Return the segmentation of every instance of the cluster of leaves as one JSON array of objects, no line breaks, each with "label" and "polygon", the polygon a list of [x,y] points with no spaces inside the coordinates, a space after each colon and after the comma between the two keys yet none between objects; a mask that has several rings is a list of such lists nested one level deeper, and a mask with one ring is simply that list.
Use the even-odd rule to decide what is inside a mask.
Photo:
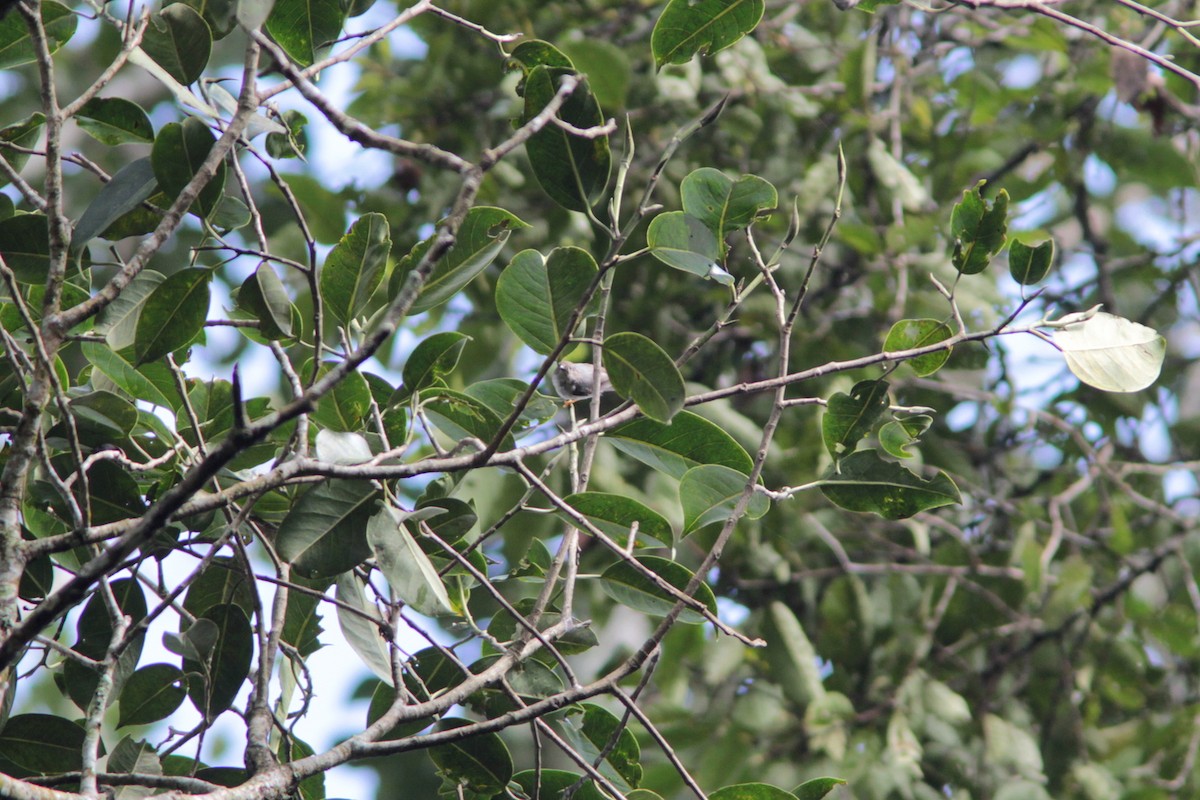
[{"label": "cluster of leaves", "polygon": [[[584,25],[553,3],[466,3],[462,15],[419,1],[381,27],[337,41],[369,2],[171,3],[139,20],[99,9],[98,69],[72,46],[77,10],[45,0],[0,19],[0,64],[30,76],[19,121],[0,130],[8,194],[0,195],[0,423],[8,441],[0,456],[0,795],[64,785],[82,795],[145,796],[158,787],[234,798],[325,797],[324,773],[348,761],[425,750],[420,767],[449,797],[660,797],[687,790],[719,800],[820,799],[848,780],[857,797],[930,797],[957,790],[1000,797],[1112,797],[1117,780],[1169,783],[1169,767],[1135,736],[1128,710],[1193,690],[1196,609],[1173,593],[1193,587],[1189,513],[1121,436],[1165,366],[1173,390],[1186,377],[1153,327],[1093,308],[1056,317],[1029,285],[1079,309],[1098,302],[1167,330],[1163,301],[1129,302],[1120,291],[1187,282],[1176,265],[1149,276],[1105,269],[1095,294],[1055,272],[1054,237],[1010,238],[1010,196],[981,170],[1026,199],[1080,170],[1079,130],[1012,126],[1063,161],[1036,180],[937,153],[953,146],[1007,158],[1019,147],[991,130],[1078,102],[1037,110],[934,62],[922,62],[899,33],[880,63],[887,30],[943,35],[907,8],[869,2],[851,16],[816,7],[765,21],[765,0],[670,0],[643,31],[630,3],[592,3],[605,12]],[[366,669],[367,715],[340,746],[322,751],[303,725],[321,678],[308,670],[332,616]],[[293,89],[342,135],[398,159],[391,183],[334,191],[306,173],[308,119],[271,101]],[[1075,387],[1019,420],[1006,362],[982,352],[1015,332],[1052,343],[1081,384],[1130,398],[1130,406]],[[584,344],[616,393],[567,408],[543,389],[552,370]],[[964,16],[960,42],[1057,50],[1055,27],[997,32]],[[240,764],[217,766],[205,735],[232,713],[246,720]],[[822,111],[845,119],[844,146],[803,129],[818,113],[799,85],[837,83]],[[359,98],[343,113],[314,80],[359,57]],[[156,113],[108,92],[129,64],[149,74]],[[429,49],[396,72],[385,34],[408,23]],[[217,81],[223,43],[242,43],[243,83],[236,98]],[[823,24],[844,56],[783,64]],[[942,118],[902,81],[928,75],[956,104]],[[911,104],[885,147],[880,94]],[[71,123],[93,139],[94,159],[62,150]],[[1093,256],[1103,255],[1086,206],[1079,221]],[[967,430],[940,413],[969,403]],[[1009,293],[986,270],[1006,258]],[[41,191],[20,175],[32,163],[45,173]],[[1183,738],[1171,755],[1188,763],[1197,749]],[[1078,710],[1063,684],[1092,694]],[[517,43],[493,30],[538,31]],[[162,658],[142,664],[151,637]]]}]

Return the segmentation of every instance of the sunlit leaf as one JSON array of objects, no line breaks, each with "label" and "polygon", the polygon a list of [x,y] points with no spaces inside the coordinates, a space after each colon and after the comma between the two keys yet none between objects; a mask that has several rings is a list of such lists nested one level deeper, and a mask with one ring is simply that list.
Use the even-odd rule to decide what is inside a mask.
[{"label": "sunlit leaf", "polygon": [[712,55],[732,45],[757,26],[763,15],[765,7],[763,0],[671,0],[656,23],[651,38],[651,47],[657,67],[688,62],[697,54]]},{"label": "sunlit leaf", "polygon": [[1166,352],[1166,340],[1151,328],[1105,312],[1083,312],[1064,316],[1053,333],[1054,344],[1061,350],[1072,373],[1085,384],[1108,392],[1135,392],[1150,386],[1158,379]]}]

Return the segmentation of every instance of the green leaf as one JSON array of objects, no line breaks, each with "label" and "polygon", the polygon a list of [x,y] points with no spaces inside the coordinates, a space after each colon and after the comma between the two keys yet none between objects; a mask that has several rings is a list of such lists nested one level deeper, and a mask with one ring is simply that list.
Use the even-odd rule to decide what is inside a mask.
[{"label": "green leaf", "polygon": [[[451,783],[464,786],[468,791],[485,796],[491,796],[503,791],[513,775],[512,757],[502,739],[496,733],[482,733],[470,737],[435,746],[429,749],[429,755],[441,774]],[[445,718],[436,725],[438,731],[452,730],[474,724],[469,720],[458,718]]]},{"label": "green leaf", "polygon": [[798,800],[821,800],[835,788],[846,783],[845,779],[830,777],[821,777],[806,781],[795,789],[793,793]]},{"label": "green leaf", "polygon": [[[433,388],[420,393],[420,403],[426,414],[437,428],[455,441],[473,437],[487,443],[493,439],[500,429],[503,421],[494,411],[480,401],[464,393],[442,388]],[[511,449],[514,445],[510,432],[501,443],[502,449]]]},{"label": "green leaf", "polygon": [[[321,599],[311,594],[299,592],[290,592],[281,637],[282,641],[295,647],[301,657],[305,658],[321,648],[320,635],[323,630],[321,623]],[[325,580],[312,581],[293,574],[292,581],[306,587],[323,593],[328,585]]]},{"label": "green leaf", "polygon": [[1035,284],[1044,279],[1053,264],[1055,248],[1054,240],[1050,239],[1044,241],[1035,246],[1030,246],[1014,238],[1009,247],[1009,266],[1011,277],[1021,285]]},{"label": "green leaf", "polygon": [[[731,516],[736,504],[745,490],[748,478],[745,474],[724,466],[710,464],[695,467],[687,471],[680,480],[679,491],[684,514],[684,536],[708,525],[726,520]],[[746,518],[757,519],[766,514],[770,504],[768,498],[756,492],[750,499],[746,509]]]},{"label": "green leaf", "polygon": [[180,706],[187,695],[185,674],[176,666],[164,663],[157,663],[138,669],[127,680],[120,694],[120,712],[117,727],[148,724],[167,718]]},{"label": "green leaf", "polygon": [[86,443],[94,447],[109,443],[119,442],[128,438],[138,420],[137,409],[130,402],[119,396],[110,392],[101,390],[77,397],[71,400],[69,406],[80,438]]},{"label": "green leaf", "polygon": [[838,392],[828,399],[827,409],[822,419],[822,432],[825,445],[830,454],[835,460],[855,450],[859,441],[869,434],[875,423],[891,404],[888,392],[889,383],[881,380],[865,380],[856,384],[849,395]]},{"label": "green leaf", "polygon": [[44,284],[49,270],[49,229],[47,216],[40,214],[19,213],[0,221],[0,255],[19,281],[28,284]]},{"label": "green leaf", "polygon": [[680,186],[683,209],[686,215],[704,223],[715,236],[724,252],[726,237],[734,231],[747,227],[759,216],[774,209],[778,203],[777,191],[771,183],[756,175],[743,175],[734,182],[721,171],[706,167],[695,170],[685,177]]},{"label": "green leaf", "polygon": [[[27,162],[30,154],[13,148],[33,149],[38,145],[45,116],[40,112],[36,112],[19,122],[0,128],[0,153],[14,170],[19,172]],[[10,182],[6,176],[0,176],[0,188]],[[0,28],[7,24],[0,19]],[[20,21],[19,16],[11,18]],[[5,217],[11,216],[10,212]]]},{"label": "green leaf", "polygon": [[454,609],[441,578],[425,553],[405,527],[400,524],[390,506],[386,506],[371,518],[367,526],[367,538],[379,566],[396,596],[420,613],[431,616],[453,613]]},{"label": "green leaf", "polygon": [[681,211],[660,214],[652,220],[647,231],[647,243],[653,256],[667,265],[705,278],[712,277],[714,269],[719,269],[721,245],[716,236],[705,222]]},{"label": "green leaf", "polygon": [[202,331],[209,307],[209,282],[213,272],[202,268],[187,268],[173,274],[165,279],[150,295],[143,306],[136,325],[135,340],[132,347],[135,366],[159,359],[190,344]]},{"label": "green leaf", "polygon": [[[620,495],[597,492],[585,492],[568,495],[563,500],[598,528],[618,542],[624,544],[629,537],[632,527],[637,524],[637,533],[649,537],[669,546],[675,543],[674,532],[666,518],[638,501]],[[570,522],[564,513],[563,518]]]},{"label": "green leaf", "polygon": [[[189,117],[182,123],[168,123],[161,128],[154,142],[151,153],[151,160],[155,177],[161,190],[173,200],[193,178],[207,157],[216,140],[213,134],[206,124],[196,117]],[[200,216],[207,217],[217,208],[223,192],[226,169],[223,161],[219,166],[214,176],[200,192],[194,204]],[[167,8],[187,8],[178,3]]]},{"label": "green leaf", "polygon": [[[953,336],[953,330],[946,322],[934,319],[906,319],[896,322],[889,331],[884,343],[885,352],[893,353],[928,346],[945,341]],[[924,377],[934,373],[943,366],[950,356],[952,349],[948,348],[943,351],[929,353],[905,360],[918,376]]]},{"label": "green leaf", "polygon": [[795,613],[784,602],[770,601],[763,619],[763,635],[767,642],[765,656],[770,669],[769,674],[775,683],[780,686],[786,698],[798,708],[807,709],[827,695],[819,669],[819,660],[816,650]]},{"label": "green leaf", "polygon": [[334,576],[353,568],[370,556],[371,552],[366,536],[367,521],[374,515],[380,494],[367,481],[328,480],[301,496],[279,525],[275,545],[280,557],[292,564],[299,574],[309,578]]},{"label": "green leaf", "polygon": [[[501,378],[475,383],[465,388],[464,393],[482,402],[496,413],[508,415],[515,406],[518,399],[528,388],[528,382],[510,378]],[[521,416],[513,432],[518,434],[524,430],[552,419],[562,407],[559,400],[539,392],[534,394]]]},{"label": "green leaf", "polygon": [[356,221],[329,254],[320,273],[320,294],[326,311],[344,326],[356,317],[365,307],[381,281],[391,247],[390,233],[387,219],[381,214],[374,212],[363,215]]},{"label": "green leaf", "polygon": [[242,284],[237,295],[237,305],[254,316],[260,324],[259,333],[264,337],[271,340],[290,338],[293,332],[292,323],[293,307],[284,284],[272,266],[264,260]]},{"label": "green leaf", "polygon": [[525,797],[543,800],[562,800],[567,797],[566,790],[582,781],[578,790],[569,797],[579,800],[603,800],[608,796],[600,791],[592,781],[575,772],[556,769],[544,769],[540,770],[525,770],[512,776],[512,780],[522,788]]},{"label": "green leaf", "polygon": [[[606,594],[618,602],[641,612],[654,616],[665,616],[676,604],[676,598],[652,578],[645,574],[646,570],[656,575],[668,584],[681,591],[685,589],[693,577],[693,573],[677,562],[655,556],[639,556],[634,558],[644,569],[640,569],[625,561],[620,561],[606,569],[601,576],[601,585]],[[707,584],[701,582],[693,596],[715,616],[717,610],[715,597]],[[682,623],[701,624],[706,620],[703,615],[686,607],[677,620]]]},{"label": "green leaf", "polygon": [[[333,389],[320,399],[311,419],[322,427],[337,431],[350,432],[361,430],[370,413],[371,393],[369,386],[361,373],[356,370],[348,373],[335,385]],[[324,376],[333,364],[323,364],[318,374]]]},{"label": "green leaf", "polygon": [[303,158],[308,148],[308,140],[305,126],[309,123],[307,117],[297,110],[289,109],[281,113],[281,120],[287,129],[286,133],[276,132],[268,133],[265,142],[267,152],[270,157],[280,159],[297,157]]},{"label": "green leaf", "polygon": [[245,612],[235,604],[219,604],[208,609],[201,618],[216,624],[217,637],[210,652],[200,661],[184,660],[183,667],[186,672],[199,674],[200,680],[188,680],[188,696],[207,722],[231,707],[244,682],[249,675],[254,646],[253,634]]},{"label": "green leaf", "polygon": [[940,470],[934,478],[925,480],[898,464],[882,460],[874,451],[857,451],[843,459],[821,478],[821,490],[828,500],[847,510],[873,513],[890,520],[904,519],[922,511],[962,502],[959,491],[948,475]]},{"label": "green leaf", "polygon": [[366,600],[363,583],[353,572],[347,571],[338,577],[335,597],[339,602],[337,613],[339,624],[344,637],[366,666],[380,678],[390,685],[392,681],[391,664],[388,647],[381,634],[379,624],[383,621],[375,605]]},{"label": "green leaf", "polygon": [[651,38],[651,46],[657,69],[667,64],[685,64],[697,54],[712,55],[732,45],[756,27],[764,13],[765,3],[761,0],[671,0],[656,23]]},{"label": "green leaf", "polygon": [[[124,468],[109,460],[102,460],[93,464],[87,471],[90,502],[92,515],[91,522],[96,525],[101,525],[141,516],[145,511],[145,504],[142,498],[142,493],[136,481]],[[84,499],[82,487],[76,486],[75,491],[82,505]]]},{"label": "green leaf", "polygon": [[653,341],[637,333],[623,332],[606,337],[603,349],[603,362],[615,391],[624,398],[632,400],[647,417],[667,424],[683,407],[685,392],[682,376],[669,355]]},{"label": "green leaf", "polygon": [[1059,326],[1053,333],[1053,342],[1062,352],[1070,370],[1083,383],[1103,391],[1114,392],[1136,392],[1148,387],[1158,379],[1166,353],[1166,340],[1153,329],[1121,317],[1103,312],[1084,312],[1065,316],[1057,322]]},{"label": "green leaf", "polygon": [[102,235],[120,218],[138,208],[157,191],[158,185],[150,158],[144,157],[124,165],[109,182],[103,186],[85,210],[75,228],[72,240],[72,251],[80,251],[94,238]]},{"label": "green leaf", "polygon": [[234,0],[181,0],[201,15],[216,39],[224,38],[237,26],[236,13],[238,3]]},{"label": "green leaf", "polygon": [[303,67],[311,66],[318,56],[318,52],[338,37],[345,20],[345,8],[341,0],[276,0],[264,27],[270,35],[296,63]]},{"label": "green leaf", "polygon": [[[586,211],[600,196],[607,186],[611,165],[611,153],[607,136],[590,138],[573,134],[552,123],[544,126],[527,141],[526,148],[535,177],[550,198],[564,208],[576,211]],[[562,76],[573,71],[540,65],[527,72],[524,88],[524,110],[519,122],[523,124],[539,114],[555,96]],[[557,117],[577,128],[585,129],[603,125],[604,119],[601,109],[584,79],[563,103]]]},{"label": "green leaf", "polygon": [[[0,69],[7,69],[36,61],[36,56],[28,28],[25,21],[20,14],[12,13],[0,19]],[[52,55],[75,34],[77,23],[76,17],[69,7],[52,0],[44,0],[40,4],[40,12],[46,35],[48,52]]]},{"label": "green leaf", "polygon": [[94,97],[80,108],[75,118],[80,128],[101,143],[112,146],[128,143],[151,143],[154,139],[153,126],[146,113],[138,104],[124,98],[116,97],[104,98]]},{"label": "green leaf", "polygon": [[[460,226],[453,246],[444,254],[431,271],[411,312],[420,313],[449,300],[489,265],[501,251],[513,230],[529,226],[511,213],[499,208],[478,206],[471,209]],[[434,237],[430,237],[419,244],[396,265],[389,287],[389,297],[396,298],[405,283],[410,272],[417,267],[433,242]]]},{"label": "green leaf", "polygon": [[231,603],[240,607],[249,617],[254,611],[255,606],[252,583],[247,578],[244,567],[232,557],[222,556],[214,559],[188,588],[184,598],[183,609],[195,617],[202,617],[208,609],[221,604]]},{"label": "green leaf", "polygon": [[615,111],[625,107],[632,76],[632,66],[624,50],[607,40],[598,38],[583,38],[562,42],[563,51],[574,65],[561,65],[575,69],[587,78],[588,86],[594,95],[601,108]]},{"label": "green leaf", "polygon": [[917,415],[903,419],[891,421],[882,426],[878,435],[880,446],[890,455],[896,458],[910,458],[915,455],[908,448],[918,443],[920,436],[931,426],[933,418],[928,415]]},{"label": "green leaf", "polygon": [[414,393],[441,383],[441,378],[454,370],[466,344],[472,339],[465,334],[455,331],[445,331],[433,335],[420,342],[414,349],[406,361],[402,372],[403,386],[392,399],[392,403],[398,402]]},{"label": "green leaf", "polygon": [[[154,776],[161,776],[163,772],[161,763],[154,747],[144,740],[135,740],[128,736],[124,736],[107,756],[106,772],[120,774],[134,774]],[[113,794],[113,800],[140,800],[153,794],[154,789],[150,787],[128,785],[116,788]]]},{"label": "green leaf", "polygon": [[47,714],[34,713],[11,716],[0,732],[0,770],[13,777],[20,778],[74,771],[81,769],[84,729],[66,718]]},{"label": "green leaf", "polygon": [[1000,251],[1006,241],[1008,194],[1002,189],[992,204],[983,198],[982,189],[985,182],[981,181],[972,189],[964,191],[962,201],[954,206],[951,217],[951,233],[954,243],[952,263],[961,274],[975,274],[983,271],[989,265],[992,255]]},{"label": "green leaf", "polygon": [[773,786],[763,783],[745,783],[723,787],[709,794],[710,800],[796,800],[795,796],[791,793]]},{"label": "green leaf", "polygon": [[131,345],[137,337],[138,320],[146,301],[158,286],[167,279],[162,273],[151,270],[143,270],[139,274],[96,318],[96,324],[91,330],[102,335],[110,348],[117,350],[123,350]]},{"label": "green leaf", "polygon": [[647,419],[638,419],[615,428],[604,438],[622,452],[657,470],[679,480],[690,468],[704,464],[719,464],[745,474],[749,473],[753,465],[750,456],[725,430],[708,420],[688,411],[683,411],[676,415],[669,425]]},{"label": "green leaf", "polygon": [[[643,770],[640,764],[641,751],[635,735],[627,726],[623,727],[619,718],[603,707],[590,703],[582,703],[583,712],[582,733],[591,746],[587,755],[593,762],[601,752],[606,753],[605,760],[630,787],[636,787],[641,782]],[[616,734],[616,743],[609,746]]]},{"label": "green leaf", "polygon": [[152,15],[141,41],[141,49],[163,68],[169,75],[183,85],[191,84],[200,77],[208,63],[212,48],[212,32],[202,16],[185,3],[173,3]]},{"label": "green leaf", "polygon": [[574,247],[561,247],[553,250],[547,259],[535,250],[525,250],[517,254],[499,277],[496,287],[496,308],[505,324],[523,342],[539,354],[550,354],[562,339],[573,334],[574,330],[567,327],[570,318],[599,272],[594,258],[587,251]]}]

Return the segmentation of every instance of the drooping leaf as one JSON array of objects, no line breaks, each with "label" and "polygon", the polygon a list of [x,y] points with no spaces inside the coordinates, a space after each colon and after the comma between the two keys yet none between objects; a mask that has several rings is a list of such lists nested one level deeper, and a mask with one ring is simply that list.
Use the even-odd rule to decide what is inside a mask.
[{"label": "drooping leaf", "polygon": [[118,727],[148,724],[168,717],[182,704],[187,695],[185,674],[176,666],[164,663],[157,663],[140,668],[129,677],[120,693],[120,711]]},{"label": "drooping leaf", "polygon": [[875,423],[888,408],[890,401],[887,382],[880,380],[865,380],[855,384],[849,395],[839,392],[829,398],[826,411],[822,418],[822,430],[824,443],[831,456],[836,460],[853,451],[860,440],[869,434]]},{"label": "drooping leaf", "polygon": [[154,139],[153,127],[145,111],[137,104],[127,99],[119,97],[95,97],[84,104],[77,113],[76,120],[82,130],[102,143],[111,146],[134,142],[149,143]]},{"label": "drooping leaf", "polygon": [[405,527],[400,524],[390,506],[386,506],[370,519],[367,526],[367,538],[379,566],[396,596],[420,613],[432,616],[453,613],[454,609],[442,579],[425,553]]},{"label": "drooping leaf", "polygon": [[661,68],[667,64],[685,64],[696,55],[712,55],[732,45],[756,27],[763,16],[765,3],[761,0],[671,0],[656,23],[651,38],[651,47],[657,68]]},{"label": "drooping leaf", "polygon": [[682,211],[660,214],[652,220],[647,232],[647,243],[653,256],[669,266],[707,278],[713,276],[713,270],[719,268],[721,245],[716,236],[705,222]]},{"label": "drooping leaf", "polygon": [[141,49],[173,78],[183,85],[191,84],[199,78],[208,63],[212,47],[212,32],[202,16],[194,9],[183,3],[173,3],[152,15],[141,42]]},{"label": "drooping leaf", "polygon": [[298,573],[307,577],[332,577],[353,568],[370,556],[371,552],[366,536],[366,524],[374,513],[379,498],[377,490],[365,481],[328,480],[301,496],[280,524],[276,537],[275,545],[280,557],[291,563]]},{"label": "drooping leaf", "polygon": [[403,387],[392,398],[393,403],[401,401],[414,393],[441,383],[441,378],[453,371],[457,364],[464,348],[472,338],[458,331],[444,331],[435,334],[421,341],[413,350],[406,361],[402,371]]},{"label": "drooping leaf", "polygon": [[379,213],[371,212],[357,219],[329,254],[320,273],[320,294],[326,311],[343,326],[360,314],[380,283],[391,247],[390,231],[386,217]]},{"label": "drooping leaf", "polygon": [[[447,301],[470,282],[491,263],[503,248],[513,230],[530,226],[509,212],[495,207],[477,206],[468,212],[457,233],[455,243],[434,266],[412,308],[412,313],[420,313]],[[389,285],[389,297],[395,298],[406,283],[409,273],[418,266],[434,241],[431,236],[417,245],[396,266]]]},{"label": "drooping leaf", "polygon": [[282,281],[271,265],[264,261],[256,269],[242,284],[238,292],[237,301],[238,306],[255,316],[259,323],[259,334],[271,340],[292,337],[292,319],[293,307]]},{"label": "drooping leaf", "polygon": [[143,365],[141,369],[135,367],[109,346],[91,342],[83,342],[81,349],[84,357],[98,370],[124,391],[137,400],[146,402],[164,409],[172,409],[175,405],[167,396],[165,392],[169,390],[174,391],[174,387],[169,384],[160,384],[156,379],[163,376],[159,370],[146,370],[157,365]]},{"label": "drooping leaf", "polygon": [[954,242],[952,263],[961,274],[975,274],[983,271],[989,264],[992,256],[1000,251],[1006,241],[1008,196],[1003,189],[997,195],[994,202],[990,203],[982,196],[983,181],[971,189],[964,191],[962,201],[954,206],[951,217],[951,233]]},{"label": "drooping leaf", "polygon": [[[677,603],[676,597],[645,572],[649,571],[679,591],[684,590],[693,577],[693,573],[681,564],[659,556],[639,556],[634,559],[645,569],[639,569],[625,561],[619,561],[605,570],[601,577],[601,585],[606,594],[618,602],[641,612],[654,616],[665,616]],[[716,615],[716,601],[711,589],[701,581],[693,596],[712,613]],[[678,618],[679,622],[691,624],[701,624],[706,620],[699,612],[686,607]]]},{"label": "drooping leaf", "polygon": [[[953,329],[944,321],[933,319],[906,319],[895,322],[884,341],[884,351],[892,353],[928,346],[945,341],[953,336]],[[933,374],[945,364],[953,350],[948,348],[943,351],[933,352],[907,359],[906,363],[921,377]]]},{"label": "drooping leaf", "polygon": [[603,361],[614,390],[621,396],[634,402],[648,418],[667,424],[683,407],[685,392],[682,377],[670,356],[659,346],[645,336],[630,332],[623,332],[606,337],[603,350]]},{"label": "drooping leaf", "polygon": [[156,360],[191,343],[202,332],[209,308],[209,281],[212,276],[212,270],[200,268],[187,268],[171,275],[152,291],[141,310],[135,330],[135,339],[132,346],[135,366]]},{"label": "drooping leaf", "polygon": [[1151,328],[1106,312],[1082,312],[1063,316],[1052,336],[1054,343],[1062,352],[1070,370],[1083,383],[1103,391],[1128,393],[1139,391],[1153,384],[1160,374],[1166,351],[1166,340]]},{"label": "drooping leaf", "polygon": [[248,579],[244,568],[232,557],[223,556],[215,558],[190,586],[184,596],[183,608],[195,617],[203,617],[208,609],[220,604],[231,603],[241,608],[249,617],[254,611],[253,585]]},{"label": "drooping leaf", "polygon": [[345,6],[338,0],[276,0],[265,23],[266,31],[300,67],[310,66],[317,59],[319,51],[336,39],[345,21]]},{"label": "drooping leaf", "polygon": [[[674,544],[674,532],[666,518],[638,501],[620,495],[598,492],[574,493],[562,499],[566,503],[585,517],[598,528],[623,545],[628,540],[635,525],[638,534],[644,535],[668,545]],[[570,518],[563,515],[569,523]]]},{"label": "drooping leaf", "polygon": [[104,335],[107,345],[114,350],[119,351],[130,347],[136,339],[136,326],[144,304],[156,287],[165,280],[165,276],[156,271],[147,269],[142,271],[97,317],[93,331],[98,334]]},{"label": "drooping leaf", "polygon": [[216,627],[217,637],[210,652],[202,659],[194,661],[185,658],[183,665],[185,672],[199,674],[199,680],[188,680],[188,695],[199,712],[210,722],[231,706],[249,674],[254,648],[254,640],[249,621],[244,611],[235,604],[219,604],[209,608],[200,619],[211,621]]},{"label": "drooping leaf", "polygon": [[778,203],[778,195],[771,183],[755,175],[743,175],[734,182],[719,170],[705,167],[693,171],[679,184],[684,214],[702,221],[715,236],[723,253],[725,249],[725,239],[730,233],[748,226],[760,215],[773,209]]},{"label": "drooping leaf", "polygon": [[[196,117],[187,117],[182,124],[172,122],[163,126],[156,137],[151,152],[151,160],[155,177],[161,190],[173,200],[194,177],[206,159],[216,140],[213,134],[206,124]],[[197,214],[206,218],[218,207],[224,187],[226,168],[223,160],[211,179],[199,193],[194,204]],[[187,8],[178,3],[167,8]]]},{"label": "drooping leaf", "polygon": [[[108,756],[106,771],[117,774],[134,774],[152,776],[160,776],[164,773],[155,747],[143,740],[135,740],[131,737],[125,735]],[[127,785],[117,787],[114,793],[114,800],[140,800],[153,794],[155,788],[147,786]]]},{"label": "drooping leaf", "polygon": [[[0,69],[7,69],[35,61],[36,57],[34,48],[27,25],[20,14],[9,14],[0,19]],[[43,26],[46,32],[47,46],[48,52],[52,55],[75,34],[77,18],[70,8],[53,0],[46,0],[39,5]]]},{"label": "drooping leaf", "polygon": [[119,219],[137,208],[157,191],[158,185],[150,158],[146,157],[128,163],[115,174],[111,181],[104,185],[84,212],[76,226],[72,240],[72,248],[79,251],[92,239],[105,233]]},{"label": "drooping leaf", "polygon": [[391,663],[388,646],[382,637],[379,623],[383,622],[375,605],[367,601],[362,581],[352,572],[344,572],[337,580],[336,598],[340,603],[337,609],[339,625],[345,638],[366,666],[387,684],[392,685]]},{"label": "drooping leaf", "polygon": [[819,667],[819,659],[815,648],[796,615],[787,605],[779,601],[771,601],[764,616],[763,635],[767,642],[765,654],[771,677],[781,688],[786,698],[798,708],[806,708],[821,700],[826,694]]},{"label": "drooping leaf", "polygon": [[744,449],[721,427],[689,411],[682,411],[674,417],[669,425],[647,419],[639,419],[617,426],[606,437],[618,450],[676,479],[680,479],[690,468],[704,464],[719,464],[747,475],[752,468],[752,461]]},{"label": "drooping leaf", "polygon": [[954,483],[946,473],[940,471],[933,478],[924,479],[898,464],[882,460],[874,451],[865,450],[856,452],[842,459],[822,477],[821,490],[828,500],[847,510],[874,513],[887,519],[903,519],[922,511],[961,502],[961,496]]},{"label": "drooping leaf", "polygon": [[[486,797],[502,791],[513,776],[513,762],[507,747],[496,733],[482,733],[470,737],[435,746],[429,749],[429,755],[441,774],[453,784],[463,785],[466,790]],[[450,730],[471,725],[471,721],[459,718],[445,718],[438,723],[437,730]]]},{"label": "drooping leaf", "polygon": [[1014,238],[1009,247],[1009,263],[1010,273],[1014,280],[1023,285],[1035,284],[1044,279],[1053,264],[1055,250],[1054,239],[1048,239],[1034,246],[1028,245]]},{"label": "drooping leaf", "polygon": [[[611,165],[611,153],[607,136],[581,136],[551,123],[544,126],[527,141],[526,148],[535,177],[549,197],[564,208],[576,211],[584,211],[597,201],[607,186]],[[520,122],[524,124],[539,114],[555,96],[562,76],[574,73],[570,70],[539,65],[527,73],[524,86],[524,109]],[[603,114],[585,79],[581,81],[564,103],[556,116],[579,129],[593,128],[604,124]]]},{"label": "drooping leaf", "polygon": [[[713,523],[722,522],[730,517],[746,486],[747,478],[745,474],[721,465],[707,464],[689,469],[680,480],[679,492],[684,514],[684,536]],[[756,493],[751,496],[745,512],[747,519],[758,519],[769,510],[769,501],[766,496]]]},{"label": "drooping leaf", "polygon": [[535,250],[526,250],[517,254],[499,277],[496,287],[496,307],[501,317],[512,332],[532,349],[541,354],[550,354],[561,339],[574,333],[566,328],[569,319],[598,273],[598,268],[594,259],[587,251],[574,247],[562,247],[554,249],[547,259]]}]

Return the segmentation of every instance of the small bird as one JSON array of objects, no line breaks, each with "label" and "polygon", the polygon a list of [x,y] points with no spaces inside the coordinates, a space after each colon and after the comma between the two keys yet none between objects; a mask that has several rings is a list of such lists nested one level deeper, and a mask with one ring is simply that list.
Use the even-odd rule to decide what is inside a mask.
[{"label": "small bird", "polygon": [[[595,366],[591,363],[579,363],[564,361],[559,363],[552,377],[552,383],[559,396],[570,403],[591,397],[595,383]],[[602,394],[612,390],[606,371],[601,366],[599,378],[599,392]]]}]

